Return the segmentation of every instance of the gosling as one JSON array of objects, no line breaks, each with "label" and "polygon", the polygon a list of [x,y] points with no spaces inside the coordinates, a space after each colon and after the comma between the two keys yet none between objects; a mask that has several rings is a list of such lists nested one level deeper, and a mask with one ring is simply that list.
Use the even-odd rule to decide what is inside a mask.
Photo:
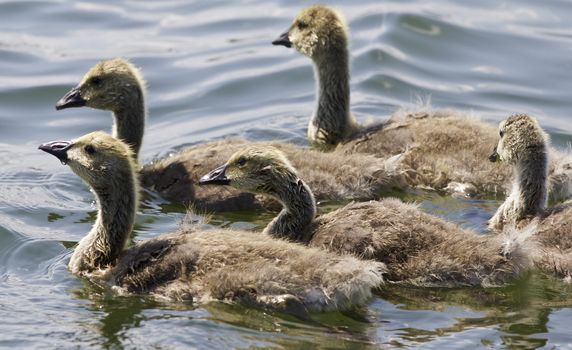
[{"label": "gosling", "polygon": [[240,301],[257,306],[303,316],[310,312],[342,309],[362,304],[370,297],[372,288],[382,284],[383,264],[371,261],[361,261],[351,256],[342,256],[264,236],[252,240],[252,232],[226,230],[184,231],[163,235],[125,250],[126,241],[132,230],[138,202],[138,183],[132,150],[125,143],[101,132],[94,132],[72,141],[59,141],[43,144],[38,148],[55,156],[70,168],[91,187],[96,195],[98,208],[97,220],[91,230],[77,245],[69,263],[72,274],[88,277],[98,282],[108,283],[121,294],[151,294],[156,297],[174,300],[191,300],[197,304],[217,300]]},{"label": "gosling", "polygon": [[282,210],[263,231],[272,236],[306,244],[342,254],[350,253],[364,259],[374,259],[387,265],[388,271],[385,277],[390,282],[420,286],[445,287],[464,286],[496,286],[507,282],[529,267],[530,262],[518,237],[510,237],[508,233],[502,236],[483,236],[464,229],[422,212],[416,206],[403,203],[396,199],[350,204],[316,219],[316,204],[311,191],[281,151],[271,147],[251,146],[237,152],[223,165],[201,178],[200,184],[228,185],[241,190],[273,197],[283,205]]},{"label": "gosling", "polygon": [[493,163],[502,160],[513,167],[513,179],[512,188],[506,199],[489,222],[489,228],[493,230],[502,230],[506,224],[515,224],[528,217],[532,217],[543,211],[546,207],[547,201],[548,161],[548,136],[541,128],[535,118],[524,114],[519,114],[511,116],[499,124],[499,142],[488,159]]},{"label": "gosling", "polygon": [[537,232],[532,238],[540,244],[533,254],[536,266],[543,270],[564,278],[571,279],[572,269],[572,201],[547,209],[548,165],[548,151],[549,137],[542,129],[535,118],[525,114],[519,114],[511,116],[499,124],[499,140],[493,152],[489,158],[491,162],[505,162],[513,168],[513,183],[511,192],[488,223],[491,230],[499,231],[512,226],[524,227],[529,226]]},{"label": "gosling", "polygon": [[[237,148],[242,148],[248,144],[246,140],[228,139],[195,146],[184,150],[172,156],[144,166],[140,172],[141,180],[144,187],[152,188],[168,199],[193,204],[194,208],[212,211],[231,211],[273,206],[274,202],[263,197],[258,197],[231,189],[224,192],[208,188],[195,186],[200,176],[227,160]],[[87,72],[78,85],[62,97],[56,104],[56,110],[87,106],[92,108],[111,111],[113,115],[113,136],[126,142],[132,147],[136,158],[142,144],[146,117],[145,96],[145,82],[139,69],[125,59],[118,58],[99,62]],[[385,164],[371,155],[357,155],[325,154],[285,143],[273,142],[259,144],[270,144],[283,150],[295,163],[315,190],[317,198],[321,200],[366,199],[375,198],[377,194],[389,189],[395,185],[390,179],[391,175],[385,171]]]},{"label": "gosling", "polygon": [[[336,153],[367,153],[386,159],[400,155],[397,170],[405,177],[401,180],[411,186],[421,186],[469,195],[488,193],[504,193],[510,186],[510,168],[505,166],[496,167],[483,161],[490,152],[489,145],[495,142],[495,126],[469,118],[461,112],[450,110],[419,111],[414,114],[404,110],[399,111],[386,123],[367,128],[359,126],[350,110],[350,101],[348,37],[348,28],[342,14],[329,6],[315,5],[302,10],[293,21],[289,29],[271,43],[293,48],[312,60],[318,87],[317,106],[308,126],[308,140],[317,147],[324,149],[335,149]],[[571,196],[572,158],[551,149],[554,154],[550,170],[551,183],[550,192],[554,200],[561,201]]]}]

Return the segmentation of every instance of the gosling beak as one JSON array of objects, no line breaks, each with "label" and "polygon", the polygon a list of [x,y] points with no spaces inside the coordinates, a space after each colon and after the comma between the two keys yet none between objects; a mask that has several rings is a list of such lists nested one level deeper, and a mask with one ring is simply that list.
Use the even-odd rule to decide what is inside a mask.
[{"label": "gosling beak", "polygon": [[64,165],[68,163],[68,159],[67,150],[74,144],[70,141],[55,141],[51,142],[45,143],[37,147],[41,150],[51,154],[57,157]]},{"label": "gosling beak", "polygon": [[225,172],[226,168],[226,164],[213,170],[199,179],[199,185],[230,185],[230,180],[226,178]]},{"label": "gosling beak", "polygon": [[81,96],[80,90],[79,86],[72,89],[61,98],[56,104],[56,110],[60,110],[73,107],[82,107],[86,105],[86,101]]},{"label": "gosling beak", "polygon": [[272,42],[273,45],[282,45],[288,48],[291,48],[292,44],[289,38],[289,32],[288,30],[283,33],[276,39],[273,41]]},{"label": "gosling beak", "polygon": [[495,148],[492,153],[489,157],[489,161],[494,162],[500,161],[500,157],[498,153],[497,152],[496,148]]}]

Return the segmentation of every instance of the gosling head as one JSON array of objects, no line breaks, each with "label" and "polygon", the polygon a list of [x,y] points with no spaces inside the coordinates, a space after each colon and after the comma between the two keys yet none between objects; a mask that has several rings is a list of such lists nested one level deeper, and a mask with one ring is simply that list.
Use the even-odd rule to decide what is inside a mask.
[{"label": "gosling head", "polygon": [[302,10],[295,18],[289,29],[272,42],[273,45],[282,45],[289,48],[293,46],[299,52],[313,59],[315,59],[327,53],[335,52],[340,49],[346,50],[347,44],[348,31],[347,26],[343,17],[336,9],[322,5],[315,5]]},{"label": "gosling head", "polygon": [[56,156],[63,164],[67,165],[90,186],[95,189],[102,188],[111,188],[113,184],[118,184],[123,183],[125,179],[134,177],[135,169],[132,150],[123,142],[114,138],[106,133],[98,131],[90,133],[72,141],[54,141],[40,145],[39,149]]},{"label": "gosling head", "polygon": [[268,194],[275,194],[277,188],[287,185],[288,182],[297,181],[297,176],[295,170],[282,152],[273,147],[265,146],[250,146],[233,154],[227,163],[215,169],[200,179],[199,184],[204,185],[208,184],[219,185],[229,185],[243,191],[255,193]]},{"label": "gosling head", "polygon": [[142,101],[144,91],[145,83],[140,72],[135,66],[125,59],[121,58],[114,58],[116,59],[104,60],[99,62],[87,72],[78,85],[63,96],[56,104],[56,109],[59,110],[68,108],[88,106],[97,109],[112,111],[114,112],[129,107],[129,103]]},{"label": "gosling head", "polygon": [[515,164],[519,162],[537,158],[537,155],[546,155],[546,146],[548,142],[548,136],[542,129],[535,118],[525,114],[517,114],[509,117],[500,123],[499,128],[499,141],[489,158],[490,162],[505,161],[511,164]]}]

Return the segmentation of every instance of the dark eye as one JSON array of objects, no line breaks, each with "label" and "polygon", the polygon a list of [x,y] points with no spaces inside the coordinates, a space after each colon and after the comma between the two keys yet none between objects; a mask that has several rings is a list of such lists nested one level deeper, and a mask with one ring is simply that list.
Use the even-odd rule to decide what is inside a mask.
[{"label": "dark eye", "polygon": [[84,148],[85,152],[89,154],[89,155],[93,155],[96,151],[94,147],[91,145],[86,145]]},{"label": "dark eye", "polygon": [[237,165],[239,166],[243,166],[245,165],[247,161],[246,158],[242,157],[240,157],[237,161]]},{"label": "dark eye", "polygon": [[302,30],[308,27],[307,23],[306,23],[302,21],[298,21],[297,24],[298,29],[301,30]]},{"label": "dark eye", "polygon": [[505,131],[501,130],[499,132],[500,137],[502,138],[504,136],[504,132]]},{"label": "dark eye", "polygon": [[90,79],[90,83],[95,86],[97,86],[101,85],[102,79],[100,77],[96,76],[97,77],[93,77]]}]

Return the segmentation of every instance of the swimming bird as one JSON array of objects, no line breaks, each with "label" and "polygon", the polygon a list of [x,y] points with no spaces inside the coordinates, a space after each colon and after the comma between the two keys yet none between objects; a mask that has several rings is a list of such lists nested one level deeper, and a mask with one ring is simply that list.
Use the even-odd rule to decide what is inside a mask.
[{"label": "swimming bird", "polygon": [[518,275],[529,266],[529,260],[523,248],[526,244],[520,237],[508,232],[504,235],[479,235],[421,211],[414,205],[404,203],[396,199],[388,199],[359,203],[351,203],[342,208],[316,218],[316,204],[310,188],[302,179],[283,153],[274,148],[266,146],[250,146],[236,152],[227,162],[200,179],[201,184],[226,185],[245,191],[271,196],[282,204],[283,210],[265,227],[264,232],[272,236],[287,239],[343,254],[350,253],[365,259],[373,259],[385,263],[388,269],[386,281],[423,286],[484,286],[499,285]]},{"label": "swimming bird", "polygon": [[532,238],[540,244],[534,254],[536,265],[546,271],[555,273],[560,276],[569,278],[572,274],[572,202],[566,202],[551,208],[547,208],[548,167],[549,159],[548,149],[549,137],[543,130],[534,117],[524,114],[515,114],[502,121],[499,125],[499,140],[493,152],[489,158],[492,163],[503,162],[511,166],[513,170],[513,183],[511,191],[504,202],[498,209],[489,222],[490,229],[499,231],[511,226],[525,227],[530,224],[536,232]]},{"label": "swimming bird", "polygon": [[488,159],[493,163],[501,160],[513,167],[513,181],[511,190],[506,199],[489,222],[489,228],[498,230],[510,223],[514,224],[528,217],[532,217],[544,210],[547,204],[548,156],[548,136],[541,128],[535,118],[525,114],[515,114],[501,122],[499,126],[499,142]]},{"label": "swimming bird", "polygon": [[[341,13],[329,6],[314,5],[302,10],[295,18],[289,28],[271,43],[295,49],[312,60],[318,88],[316,109],[308,125],[308,138],[316,147],[333,150],[337,153],[352,154],[365,153],[384,158],[400,155],[397,170],[403,174],[405,182],[411,186],[422,186],[470,195],[486,193],[504,193],[510,188],[510,169],[506,166],[493,166],[482,161],[490,154],[489,145],[497,140],[494,126],[469,117],[467,113],[446,109],[422,109],[417,111],[399,110],[387,122],[367,127],[358,125],[350,110],[350,84],[348,38],[348,27]],[[572,156],[551,150],[553,154],[549,172],[551,180],[549,191],[553,199],[560,201],[572,196]]]},{"label": "swimming bird", "polygon": [[192,230],[162,235],[126,249],[126,241],[132,230],[138,202],[138,184],[133,152],[125,143],[102,132],[94,132],[72,141],[57,141],[43,144],[38,148],[55,156],[63,163],[68,165],[95,192],[98,208],[97,219],[91,230],[77,245],[69,262],[69,268],[73,274],[92,278],[97,281],[108,283],[121,294],[151,294],[157,297],[201,303],[213,300],[239,300],[250,304],[304,316],[307,311],[321,311],[342,309],[365,303],[371,294],[371,289],[381,284],[384,265],[374,261],[361,261],[353,257],[338,255],[250,232],[227,230]]},{"label": "swimming bird", "polygon": [[[143,167],[139,172],[143,186],[157,191],[165,198],[194,204],[194,208],[221,211],[229,211],[272,206],[274,201],[233,190],[223,191],[195,186],[200,176],[228,159],[236,149],[247,145],[248,141],[237,139],[226,139],[194,146],[164,159],[158,160]],[[57,109],[86,106],[98,109],[112,111],[114,119],[113,135],[132,146],[136,159],[142,143],[146,116],[145,97],[145,83],[140,70],[127,60],[122,58],[100,61],[86,73],[78,85],[62,97],[56,104]],[[270,144],[281,149],[288,155],[312,185],[318,199],[329,200],[373,198],[378,193],[397,185],[398,177],[391,181],[391,174],[385,170],[385,164],[374,157],[369,155],[324,154],[320,152],[281,142],[261,142],[258,144]]]}]

